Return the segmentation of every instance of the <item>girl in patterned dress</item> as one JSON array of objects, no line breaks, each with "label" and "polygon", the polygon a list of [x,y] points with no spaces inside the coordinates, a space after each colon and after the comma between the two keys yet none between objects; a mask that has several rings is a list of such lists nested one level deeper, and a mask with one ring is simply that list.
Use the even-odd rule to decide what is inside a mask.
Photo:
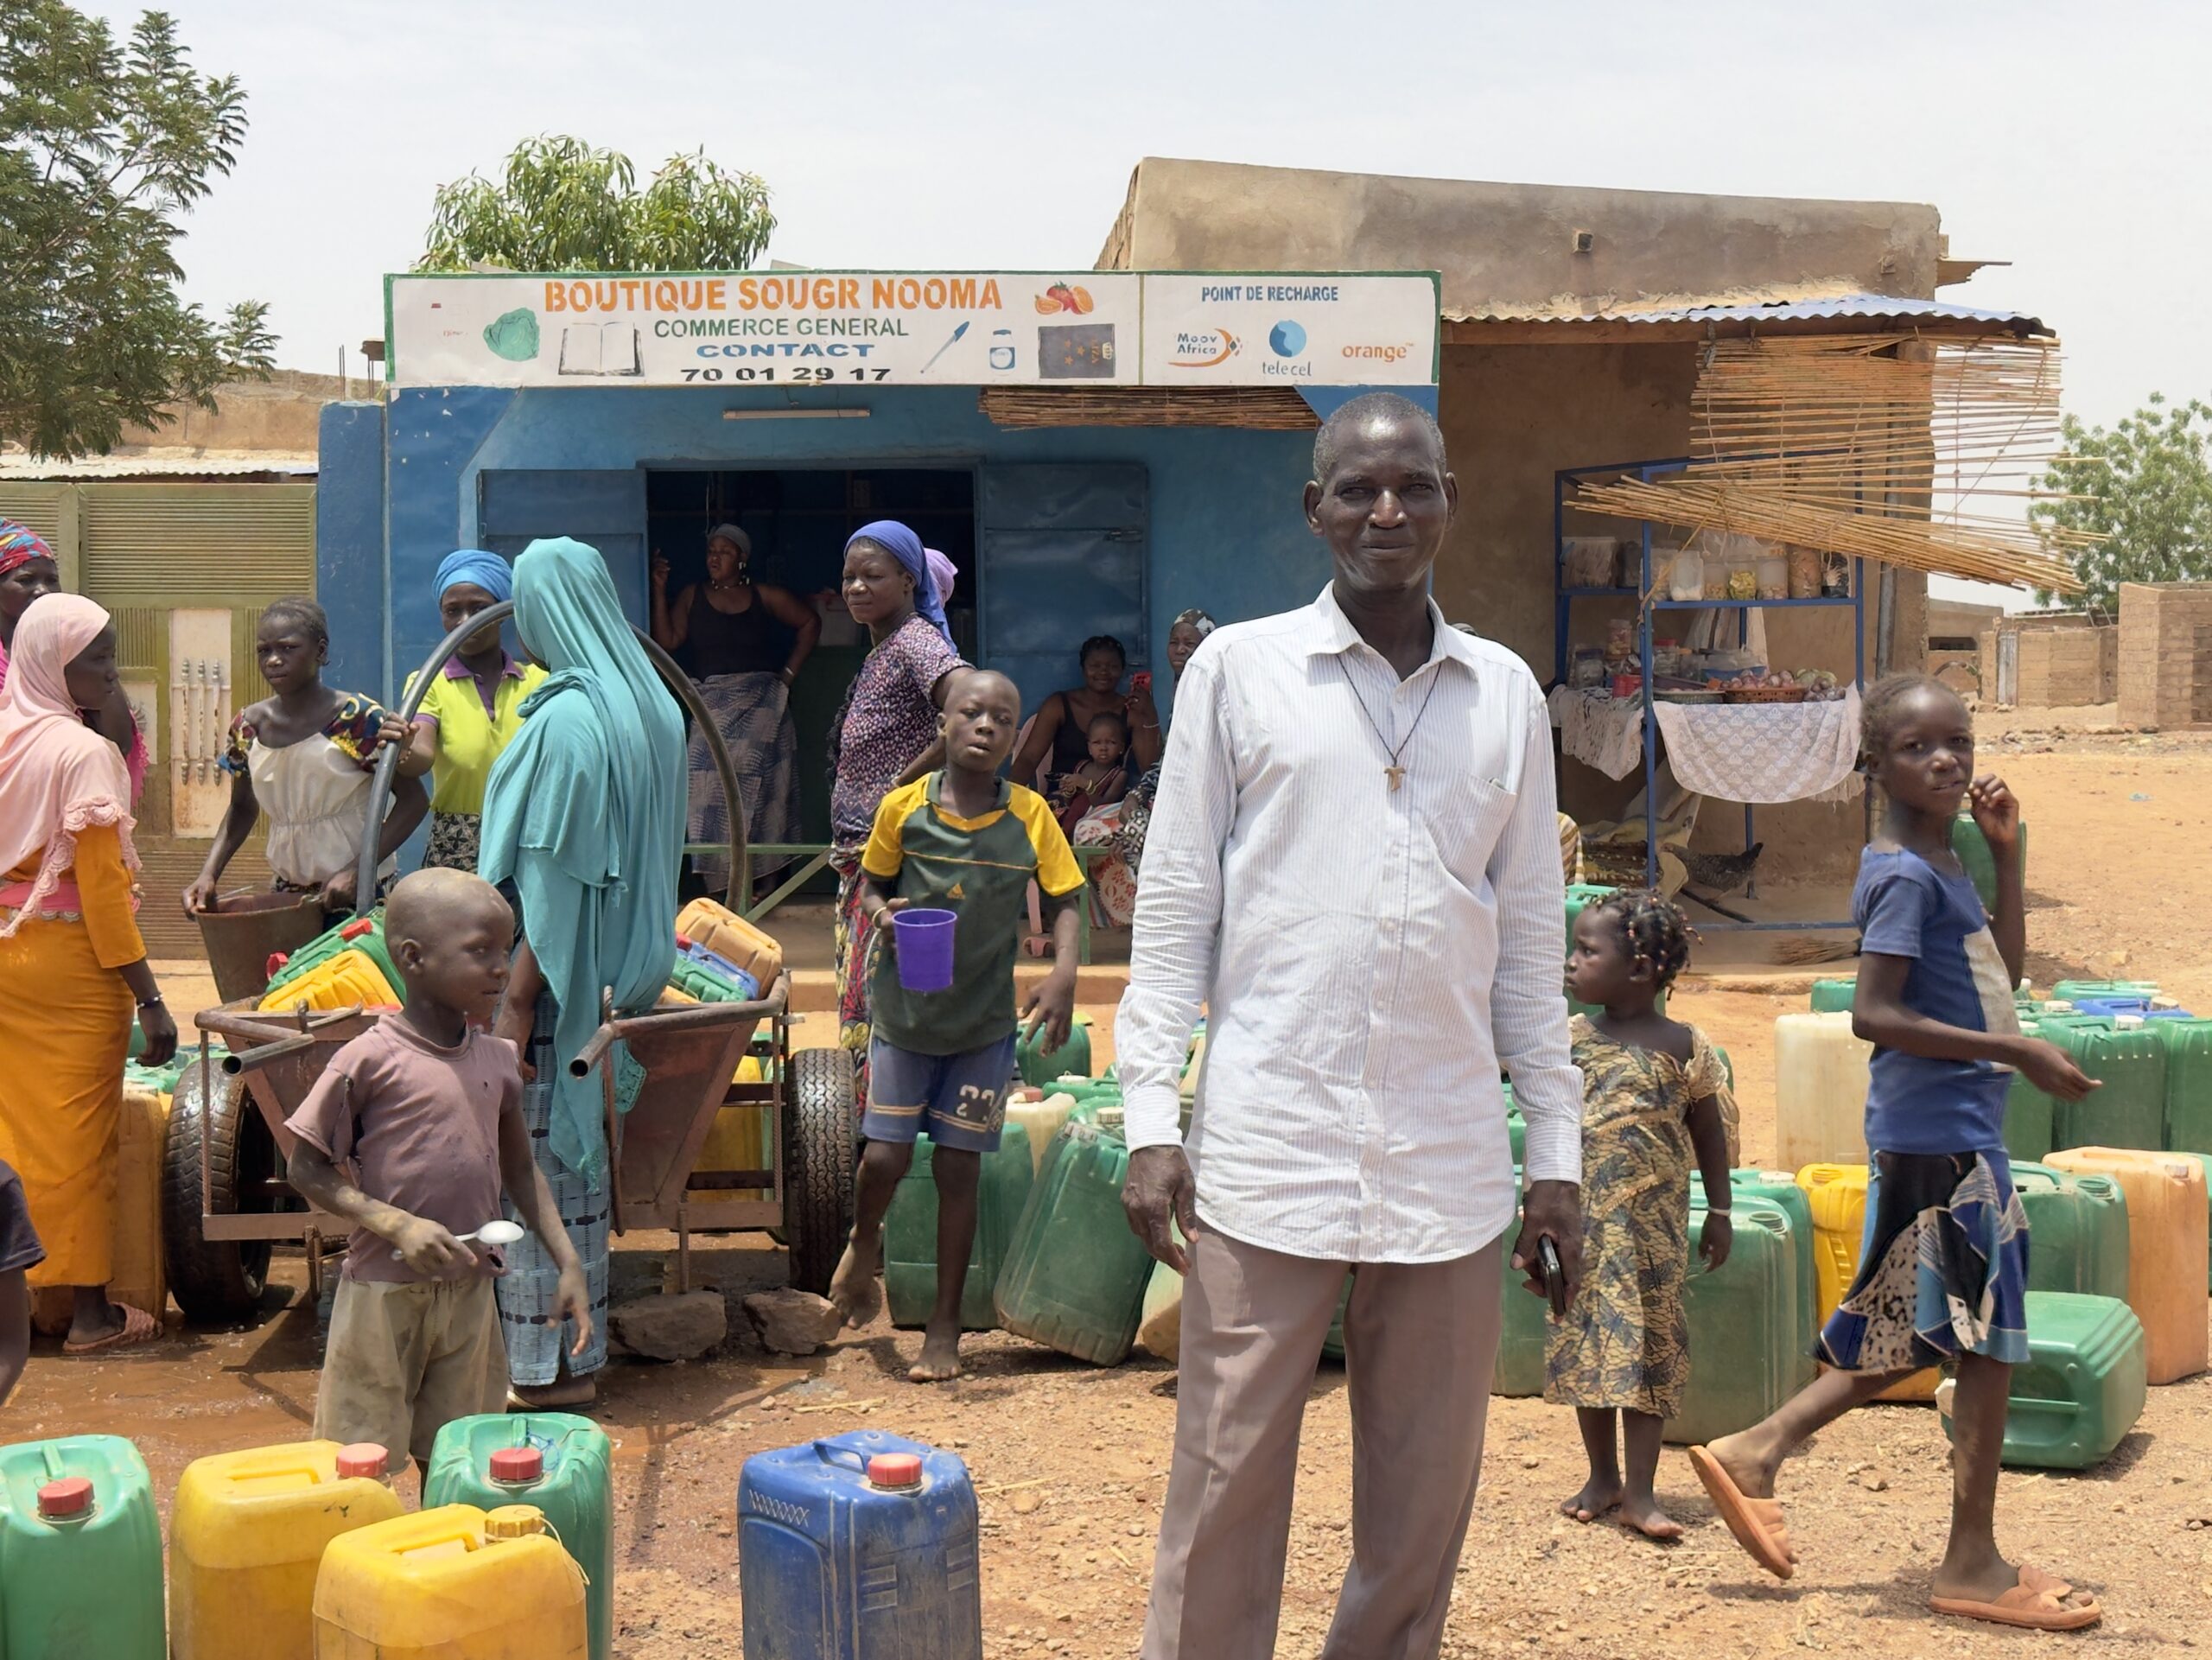
[{"label": "girl in patterned dress", "polygon": [[1689,930],[1681,911],[1656,892],[1620,892],[1584,908],[1576,920],[1567,979],[1575,999],[1603,1011],[1572,1021],[1573,1056],[1584,1078],[1584,1282],[1573,1304],[1548,1331],[1545,1400],[1574,1407],[1589,1461],[1588,1482],[1560,1509],[1585,1524],[1617,1508],[1624,1524],[1653,1540],[1675,1540],[1682,1530],[1658,1505],[1653,1487],[1664,1420],[1679,1412],[1690,1368],[1682,1287],[1688,1258],[1688,1179],[1693,1156],[1708,1200],[1700,1249],[1709,1269],[1721,1267],[1732,1247],[1729,1169],[1733,1109],[1722,1059],[1696,1027],[1665,1018],[1656,1004],[1688,961]]}]

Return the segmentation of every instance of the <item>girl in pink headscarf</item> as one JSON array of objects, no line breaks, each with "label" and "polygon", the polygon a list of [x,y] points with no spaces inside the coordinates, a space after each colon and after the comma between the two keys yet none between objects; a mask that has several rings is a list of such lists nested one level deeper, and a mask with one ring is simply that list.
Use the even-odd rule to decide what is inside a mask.
[{"label": "girl in pink headscarf", "polygon": [[84,711],[102,707],[117,695],[116,631],[107,612],[84,597],[52,593],[28,605],[14,633],[8,683],[0,694],[0,1158],[16,1169],[47,1258],[28,1275],[32,1284],[71,1287],[75,1307],[64,1352],[80,1353],[147,1341],[160,1334],[157,1315],[109,1301],[122,1076],[136,1005],[149,1065],[165,1063],[175,1050],[178,1031],[162,999],[136,920],[129,774],[114,744],[86,724]]},{"label": "girl in pink headscarf", "polygon": [[[49,545],[30,528],[12,520],[0,519],[0,687],[4,687],[8,677],[9,654],[18,622],[29,603],[60,588],[58,564]],[[92,712],[92,723],[124,754],[134,805],[142,795],[148,760],[144,741],[119,682],[108,705]]]}]

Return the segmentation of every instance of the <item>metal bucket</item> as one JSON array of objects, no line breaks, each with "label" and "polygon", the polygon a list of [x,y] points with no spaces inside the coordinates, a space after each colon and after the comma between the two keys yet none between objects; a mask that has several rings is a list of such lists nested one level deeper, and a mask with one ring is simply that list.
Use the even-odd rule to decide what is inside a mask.
[{"label": "metal bucket", "polygon": [[268,985],[267,959],[274,953],[292,951],[326,932],[326,918],[317,894],[239,893],[219,897],[214,909],[199,913],[198,919],[219,998],[226,1002],[260,997]]}]

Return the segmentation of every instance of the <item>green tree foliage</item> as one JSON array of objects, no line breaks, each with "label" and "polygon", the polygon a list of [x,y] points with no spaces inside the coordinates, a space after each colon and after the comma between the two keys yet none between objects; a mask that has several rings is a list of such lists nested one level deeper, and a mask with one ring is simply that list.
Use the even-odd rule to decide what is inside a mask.
[{"label": "green tree foliage", "polygon": [[764,251],[775,224],[766,185],[753,174],[724,169],[702,152],[673,156],[640,192],[628,157],[565,136],[526,139],[510,155],[499,181],[475,175],[439,189],[419,270],[743,270]]},{"label": "green tree foliage", "polygon": [[2070,556],[2085,588],[2082,602],[2116,610],[2120,583],[2212,580],[2212,456],[2208,456],[2208,437],[2212,436],[2212,406],[2198,399],[2174,406],[2155,392],[2146,405],[2107,431],[2067,417],[2063,427],[2067,461],[2053,468],[2043,480],[2045,489],[2069,493],[2070,499],[2037,503],[2032,513],[2038,525],[2099,533],[2107,539]]},{"label": "green tree foliage", "polygon": [[112,447],[126,425],[156,425],[165,405],[187,400],[213,410],[213,389],[227,379],[267,375],[273,346],[262,302],[239,303],[219,321],[179,297],[178,219],[232,168],[246,128],[244,92],[235,77],[206,78],[194,74],[169,16],[149,11],[120,45],[105,22],[84,16],[60,0],[0,0],[0,437],[40,454],[71,457]]}]

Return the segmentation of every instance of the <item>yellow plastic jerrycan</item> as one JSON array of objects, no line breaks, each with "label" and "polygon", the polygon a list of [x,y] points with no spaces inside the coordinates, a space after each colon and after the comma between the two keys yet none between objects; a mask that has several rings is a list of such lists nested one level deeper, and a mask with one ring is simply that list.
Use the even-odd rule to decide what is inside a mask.
[{"label": "yellow plastic jerrycan", "polygon": [[348,948],[265,995],[258,1006],[258,1012],[289,1012],[304,1003],[309,1010],[341,1009],[359,1004],[366,1007],[398,1004],[401,998],[373,960],[359,948]]},{"label": "yellow plastic jerrycan", "polygon": [[2076,1175],[2109,1175],[2123,1191],[2126,1208],[2129,1266],[2126,1301],[2142,1323],[2146,1341],[2148,1383],[2173,1383],[2204,1371],[2209,1359],[2203,1291],[2207,1281],[2208,1206],[2206,1168],[2184,1154],[2088,1146],[2053,1152],[2047,1164]]},{"label": "yellow plastic jerrycan", "polygon": [[[1796,1184],[1805,1192],[1813,1217],[1816,1294],[1819,1319],[1823,1325],[1835,1309],[1858,1273],[1866,1227],[1870,1173],[1866,1164],[1814,1164],[1798,1170]],[[1932,1402],[1941,1376],[1939,1369],[1930,1368],[1916,1373],[1875,1397],[1887,1402]]]},{"label": "yellow plastic jerrycan", "polygon": [[1792,1170],[1822,1161],[1847,1161],[1865,1154],[1864,1121],[1872,1045],[1853,1034],[1851,1013],[1790,1013],[1775,1022],[1777,1163]]},{"label": "yellow plastic jerrycan", "polygon": [[167,1127],[171,1108],[169,1096],[126,1082],[124,1092],[118,1145],[116,1202],[114,1210],[110,1297],[119,1304],[147,1310],[158,1322],[163,1316],[168,1297],[162,1226],[162,1195]]},{"label": "yellow plastic jerrycan", "polygon": [[400,1516],[402,1502],[385,1479],[387,1455],[381,1446],[319,1441],[214,1455],[194,1461],[181,1477],[173,1509],[169,1569],[171,1660],[296,1660],[312,1652],[314,1600],[317,1573],[327,1545],[338,1536]]},{"label": "yellow plastic jerrycan", "polygon": [[335,1538],[326,1551],[314,1596],[315,1660],[588,1660],[589,1649],[583,1573],[547,1530],[542,1511],[527,1505],[504,1506],[489,1511],[456,1504],[400,1517]]}]

